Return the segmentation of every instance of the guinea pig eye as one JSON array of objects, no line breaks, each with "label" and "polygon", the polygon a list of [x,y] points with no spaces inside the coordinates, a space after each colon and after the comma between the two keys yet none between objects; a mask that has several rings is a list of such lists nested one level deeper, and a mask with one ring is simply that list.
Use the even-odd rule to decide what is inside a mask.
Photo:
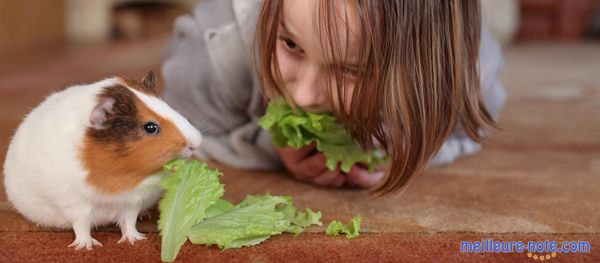
[{"label": "guinea pig eye", "polygon": [[159,125],[153,122],[146,122],[148,123],[144,124],[143,128],[146,133],[150,135],[154,135],[158,134],[160,129]]}]

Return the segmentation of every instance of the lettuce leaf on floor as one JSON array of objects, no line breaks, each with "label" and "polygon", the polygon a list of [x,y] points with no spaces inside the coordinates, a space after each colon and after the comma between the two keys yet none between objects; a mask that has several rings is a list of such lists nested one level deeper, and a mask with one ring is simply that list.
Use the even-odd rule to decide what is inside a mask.
[{"label": "lettuce leaf on floor", "polygon": [[299,234],[307,227],[311,225],[321,225],[321,213],[310,210],[298,211],[293,205],[289,196],[251,195],[236,205],[220,198],[224,195],[224,187],[219,181],[220,171],[208,169],[205,163],[198,161],[176,160],[164,166],[166,176],[162,178],[161,185],[165,191],[159,204],[160,216],[158,224],[161,236],[161,261],[174,261],[181,247],[189,237],[193,244],[218,245],[221,249],[236,248],[258,244],[267,239],[272,235],[280,234],[285,232]]},{"label": "lettuce leaf on floor", "polygon": [[320,220],[321,216],[321,212],[315,212],[308,208],[306,208],[305,212],[298,211],[294,206],[290,204],[291,205],[282,206],[281,210],[291,222],[290,226],[284,231],[292,234],[298,235],[303,232],[305,228],[314,225],[322,226],[322,222]]},{"label": "lettuce leaf on floor", "polygon": [[161,182],[161,185],[165,191],[159,203],[160,217],[158,224],[161,236],[161,259],[164,261],[173,261],[177,255],[181,247],[185,242],[188,234],[192,226],[206,217],[206,212],[207,208],[215,203],[224,193],[223,185],[219,181],[220,172],[215,170],[208,169],[207,164],[196,161],[188,162],[184,160],[176,160],[164,166],[166,172],[171,174],[164,177]]},{"label": "lettuce leaf on floor", "polygon": [[190,240],[193,244],[215,245],[222,249],[236,248],[258,244],[267,239],[273,235],[280,234],[284,232],[299,233],[303,231],[305,227],[315,224],[320,225],[320,213],[315,213],[309,210],[298,213],[292,205],[290,196],[272,196],[267,194],[260,196],[249,196],[239,204],[234,206],[226,201],[220,201],[208,209],[213,216],[206,219],[193,226],[188,236]]},{"label": "lettuce leaf on floor", "polygon": [[337,236],[343,234],[345,235],[347,239],[352,239],[358,237],[359,235],[361,221],[361,217],[357,215],[353,218],[351,222],[347,224],[344,224],[339,221],[335,220],[331,222],[328,226],[326,230],[326,234],[332,236]]}]

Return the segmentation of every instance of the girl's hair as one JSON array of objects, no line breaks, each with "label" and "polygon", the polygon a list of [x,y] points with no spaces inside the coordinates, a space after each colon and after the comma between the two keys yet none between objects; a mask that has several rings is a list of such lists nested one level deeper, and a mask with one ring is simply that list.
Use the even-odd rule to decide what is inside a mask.
[{"label": "girl's hair", "polygon": [[[364,148],[373,148],[373,138],[377,139],[390,157],[391,163],[384,180],[371,192],[376,195],[382,195],[397,191],[405,187],[413,175],[421,172],[459,122],[469,137],[480,143],[487,127],[496,127],[481,98],[478,59],[481,22],[479,0],[363,0],[337,2],[346,4],[356,12],[358,20],[358,70],[349,110],[341,103],[334,105],[336,115],[345,125],[351,136]],[[255,59],[265,94],[269,98],[281,95],[292,101],[283,87],[276,54],[277,31],[283,4],[282,0],[265,0],[261,12],[256,31],[257,59]],[[335,0],[319,0],[316,9],[315,25],[325,56],[330,57],[335,61],[342,61],[348,55],[341,52],[340,33],[348,35],[350,29],[338,27],[340,20],[349,17],[344,8],[334,7]],[[331,66],[322,69],[336,77],[327,85],[331,104],[335,95],[338,102],[345,102],[344,72]]]}]

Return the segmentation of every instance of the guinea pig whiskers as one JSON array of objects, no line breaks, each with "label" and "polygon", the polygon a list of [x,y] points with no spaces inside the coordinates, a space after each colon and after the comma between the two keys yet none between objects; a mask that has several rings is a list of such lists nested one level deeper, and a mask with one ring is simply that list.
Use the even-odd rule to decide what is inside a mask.
[{"label": "guinea pig whiskers", "polygon": [[203,134],[208,131],[210,131],[211,126],[203,127],[202,126],[207,119],[205,118],[200,121],[200,122],[197,126],[192,124],[196,129],[200,130],[200,133]]}]

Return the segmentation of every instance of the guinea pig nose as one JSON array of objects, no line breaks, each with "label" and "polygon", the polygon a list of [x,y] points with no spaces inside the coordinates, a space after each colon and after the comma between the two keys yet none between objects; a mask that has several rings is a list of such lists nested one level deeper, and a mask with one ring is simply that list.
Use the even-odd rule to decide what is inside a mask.
[{"label": "guinea pig nose", "polygon": [[198,148],[199,144],[197,143],[188,142],[187,145],[187,150],[191,151],[195,151]]}]

